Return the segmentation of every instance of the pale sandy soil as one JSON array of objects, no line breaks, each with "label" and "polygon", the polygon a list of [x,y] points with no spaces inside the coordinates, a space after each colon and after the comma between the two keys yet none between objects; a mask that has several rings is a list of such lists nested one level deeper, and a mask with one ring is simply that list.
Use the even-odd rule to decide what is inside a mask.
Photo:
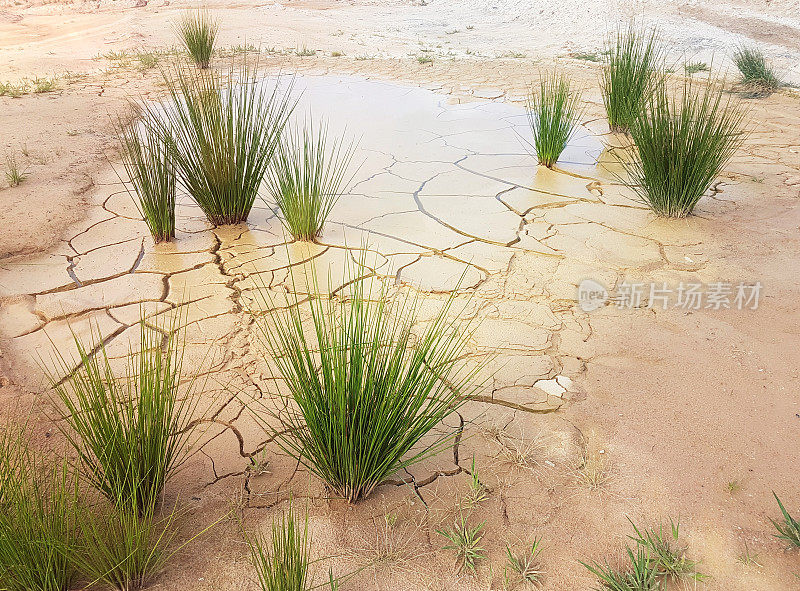
[{"label": "pale sandy soil", "polygon": [[[207,397],[217,415],[207,434],[211,440],[168,491],[191,506],[185,530],[210,523],[236,504],[248,527],[265,527],[290,492],[309,505],[316,550],[341,574],[370,563],[342,589],[501,589],[505,544],[520,547],[539,534],[546,541],[544,589],[584,590],[594,581],[577,560],[617,560],[632,518],[642,524],[679,516],[691,557],[701,560],[708,590],[796,589],[800,558],[773,538],[769,518],[777,516],[773,489],[795,513],[800,507],[795,465],[800,451],[799,348],[800,100],[792,90],[749,102],[753,133],[694,217],[681,221],[657,220],[595,162],[610,138],[603,120],[594,66],[565,55],[599,48],[597,30],[631,15],[615,3],[564,2],[562,9],[525,9],[522,3],[433,2],[424,7],[405,3],[294,3],[219,8],[223,47],[246,42],[268,47],[320,49],[318,56],[264,55],[264,72],[299,72],[309,104],[362,138],[357,182],[335,211],[319,246],[285,245],[275,213],[261,203],[246,227],[211,229],[187,199],[179,205],[179,235],[175,245],[154,247],[108,161],[116,161],[109,114],[123,112],[126,96],[159,97],[158,72],[94,57],[105,52],[170,46],[175,4],[10,5],[0,11],[0,81],[70,70],[55,93],[0,99],[0,144],[21,156],[30,175],[19,188],[0,188],[0,330],[2,353],[0,404],[5,418],[33,403],[36,413],[47,409],[37,357],[47,359],[51,338],[64,347],[69,326],[83,334],[94,320],[116,354],[126,350],[141,301],[151,314],[172,309],[189,297],[189,366],[196,367],[211,346],[206,365],[226,387],[209,383]],[[450,450],[410,471],[418,486],[386,486],[354,508],[326,496],[321,484],[266,445],[267,473],[251,475],[246,458],[265,442],[236,397],[270,390],[270,379],[246,313],[257,275],[277,293],[287,285],[289,258],[339,273],[346,245],[358,244],[364,236],[384,263],[379,272],[422,290],[431,303],[440,302],[464,271],[471,313],[484,319],[470,350],[476,361],[495,353],[481,398],[463,408],[464,434],[455,459]],[[796,37],[774,33],[799,27],[794,2],[651,4],[641,10],[670,34],[676,54],[722,51],[738,34],[761,40],[788,73],[797,64]],[[587,88],[585,126],[556,173],[536,169],[516,136],[525,133],[519,102],[527,85],[554,58]],[[576,304],[576,286],[584,277],[604,282],[761,281],[764,295],[757,311],[621,309],[611,306],[586,314]],[[227,521],[187,549],[156,584],[163,589],[255,589],[236,523]],[[491,491],[472,516],[485,521],[487,558],[476,576],[459,575],[434,528],[450,519],[467,489],[472,455]],[[582,457],[605,466],[607,478],[595,491],[580,483]],[[37,443],[60,444],[51,423],[42,417],[32,434]],[[416,63],[420,47],[433,49],[433,65]],[[737,562],[746,544],[760,565]],[[531,34],[537,18],[553,33]],[[576,24],[558,18],[560,10],[575,14]],[[496,57],[510,51],[527,53],[525,58]],[[386,527],[386,514],[397,515],[397,525]]]}]

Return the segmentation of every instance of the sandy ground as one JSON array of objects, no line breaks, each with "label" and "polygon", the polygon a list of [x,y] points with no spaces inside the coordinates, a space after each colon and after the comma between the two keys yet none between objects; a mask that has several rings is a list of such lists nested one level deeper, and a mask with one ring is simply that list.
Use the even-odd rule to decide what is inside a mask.
[{"label": "sandy ground", "polygon": [[[223,46],[250,43],[277,50],[261,57],[265,72],[299,72],[307,102],[361,137],[362,168],[348,197],[341,201],[319,246],[286,246],[273,210],[260,204],[247,227],[211,229],[187,199],[179,205],[179,237],[174,246],[154,247],[109,162],[117,161],[109,114],[124,112],[126,96],[159,97],[158,71],[130,59],[103,59],[98,54],[169,47],[177,6],[151,2],[141,9],[119,3],[7,5],[0,10],[0,81],[69,72],[53,93],[0,98],[0,142],[24,161],[29,177],[17,188],[0,187],[4,232],[0,238],[1,409],[6,416],[33,403],[36,413],[46,408],[37,356],[47,357],[50,337],[64,347],[69,325],[82,333],[95,321],[117,355],[126,349],[142,301],[150,313],[169,312],[189,297],[190,365],[197,366],[211,345],[208,366],[228,388],[209,385],[207,396],[217,414],[202,450],[168,491],[188,503],[187,532],[235,508],[251,528],[265,527],[290,492],[309,505],[316,550],[341,574],[366,565],[343,589],[501,589],[505,544],[521,548],[536,535],[545,539],[545,589],[588,590],[594,581],[577,560],[617,560],[632,518],[642,524],[679,516],[690,556],[701,561],[709,590],[796,589],[800,558],[772,537],[773,489],[794,512],[800,510],[796,478],[800,423],[798,326],[800,197],[800,100],[792,90],[749,102],[753,133],[694,217],[681,221],[658,221],[619,186],[606,168],[594,164],[611,138],[602,119],[596,66],[567,55],[600,48],[599,30],[632,16],[625,3],[482,3],[433,2],[427,4],[314,2],[219,7]],[[287,285],[289,262],[340,270],[345,248],[365,236],[383,263],[380,273],[422,290],[431,304],[441,300],[462,273],[473,298],[469,312],[484,319],[470,352],[477,361],[493,352],[493,379],[463,411],[464,436],[455,454],[448,451],[412,470],[406,485],[381,487],[372,498],[352,508],[327,496],[317,480],[292,465],[265,441],[232,393],[255,394],[271,386],[244,309],[251,301],[255,276],[277,293]],[[637,3],[636,14],[661,25],[676,55],[715,55],[714,67],[728,67],[720,53],[743,36],[761,41],[790,78],[796,75],[798,13],[794,2]],[[555,60],[587,88],[585,123],[556,174],[536,169],[516,136],[526,132],[519,104],[528,83]],[[587,277],[619,290],[624,282],[762,282],[762,298],[758,310],[697,310],[606,307],[586,313],[576,305],[577,284]],[[156,584],[163,589],[226,589],[255,588],[235,522],[225,522],[183,552]],[[475,576],[458,574],[435,529],[451,520],[468,487],[472,456],[491,490],[470,518],[486,522],[486,559]],[[42,418],[32,433],[37,441],[59,444],[51,423]],[[586,462],[604,475],[596,489],[583,484]],[[247,469],[250,454],[269,463],[260,476]],[[746,547],[758,556],[756,565],[738,561]],[[300,57],[282,49],[319,49],[316,56]],[[433,54],[433,64],[417,63],[420,54]]]}]

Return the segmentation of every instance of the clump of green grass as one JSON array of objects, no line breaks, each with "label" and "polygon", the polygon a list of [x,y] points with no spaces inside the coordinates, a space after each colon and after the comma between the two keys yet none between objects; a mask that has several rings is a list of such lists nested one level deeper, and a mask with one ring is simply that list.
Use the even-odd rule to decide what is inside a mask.
[{"label": "clump of green grass", "polygon": [[[525,553],[519,554],[515,554],[507,545],[506,550],[507,565],[505,571],[505,579],[508,581],[515,579],[514,583],[531,584],[537,584],[541,583],[545,573],[542,569],[539,556],[542,550],[541,542],[541,538],[535,538],[530,548]],[[509,576],[509,571],[514,574]]]},{"label": "clump of green grass", "polygon": [[317,52],[316,50],[307,48],[306,46],[302,46],[304,47],[301,49],[296,50],[295,53],[298,57],[305,57],[316,56]]},{"label": "clump of green grass", "polygon": [[162,112],[153,106],[149,108],[154,120],[160,122],[161,132],[171,138],[179,179],[212,223],[218,225],[245,222],[257,196],[264,176],[278,147],[282,131],[296,103],[291,97],[291,85],[285,90],[279,80],[272,85],[256,79],[256,69],[244,65],[240,70],[232,67],[224,83],[216,73],[199,74],[177,69],[165,74],[165,82],[171,99]]},{"label": "clump of green grass", "polygon": [[705,576],[697,571],[698,563],[686,557],[687,546],[679,545],[680,523],[670,518],[669,523],[669,528],[666,532],[663,524],[657,527],[639,528],[628,518],[634,530],[634,535],[629,536],[634,542],[647,550],[651,561],[651,565],[657,572],[661,576],[672,579],[688,579],[700,582],[704,580]]},{"label": "clump of green grass", "polygon": [[692,75],[696,73],[709,71],[710,67],[704,62],[688,62],[684,64],[684,70],[687,75]]},{"label": "clump of green grass", "polygon": [[87,345],[77,336],[73,337],[80,365],[73,371],[75,363],[58,353],[54,356],[57,369],[51,378],[56,401],[63,409],[62,431],[77,454],[87,482],[113,503],[123,519],[129,518],[126,512],[145,517],[151,516],[164,486],[186,459],[193,431],[191,422],[198,403],[192,380],[184,387],[181,382],[185,341],[177,328],[181,316],[176,316],[171,325],[147,326],[144,320],[140,321],[140,349],[129,353],[124,376],[112,368],[112,362],[99,334]]},{"label": "clump of green grass", "polygon": [[486,522],[482,522],[475,526],[470,526],[462,513],[459,520],[449,527],[435,530],[450,542],[442,547],[447,550],[453,550],[456,555],[456,562],[460,571],[475,572],[479,561],[485,557],[485,552],[482,544],[483,532]]},{"label": "clump of green grass", "polygon": [[208,12],[203,10],[185,12],[175,26],[176,33],[197,66],[202,69],[208,68],[213,53],[216,36],[218,32],[218,25]]},{"label": "clump of green grass", "polygon": [[740,46],[733,55],[733,59],[741,75],[740,83],[750,95],[759,96],[768,95],[776,91],[783,83],[774,70],[768,63],[764,54],[759,48]]},{"label": "clump of green grass", "polygon": [[591,564],[581,562],[589,571],[597,577],[600,584],[600,589],[607,591],[660,591],[662,587],[657,570],[653,567],[653,562],[647,547],[637,543],[635,553],[630,547],[626,547],[626,552],[629,564],[628,568],[618,569],[606,562],[602,564],[595,562]]},{"label": "clump of green grass", "polygon": [[149,229],[155,243],[171,240],[175,235],[175,217],[176,169],[172,140],[163,134],[147,115],[142,121],[129,125],[124,125],[120,119],[117,123],[117,133],[122,149],[122,161],[133,190],[128,189]]},{"label": "clump of green grass", "polygon": [[302,130],[294,129],[285,131],[269,172],[271,193],[283,215],[282,222],[295,239],[313,241],[322,231],[329,213],[338,200],[347,183],[346,174],[354,153],[355,143],[347,143],[342,139],[329,140],[327,124],[323,124],[316,128],[310,122]]},{"label": "clump of green grass", "polygon": [[580,115],[579,101],[581,93],[570,88],[570,81],[566,76],[554,73],[542,77],[538,92],[532,89],[528,99],[527,117],[533,136],[533,144],[539,164],[552,169],[575,131]]},{"label": "clump of green grass", "polygon": [[[281,447],[326,483],[331,490],[353,503],[369,495],[385,478],[441,450],[454,435],[432,433],[433,429],[473,393],[475,371],[464,365],[462,357],[471,329],[448,315],[454,301],[452,297],[418,335],[414,329],[419,301],[409,295],[390,299],[385,284],[375,289],[376,278],[365,278],[366,248],[342,282],[347,286],[347,297],[322,295],[313,266],[310,272],[310,299],[304,304],[297,294],[293,305],[260,318],[256,327],[292,397],[280,413],[269,413],[281,423],[276,435]],[[263,285],[256,295],[265,310],[275,308]]]},{"label": "clump of green grass", "polygon": [[62,591],[68,588],[75,574],[70,556],[77,542],[76,511],[78,504],[77,480],[72,475],[66,462],[59,462],[52,466],[45,466],[28,448],[22,429],[0,426],[0,587],[5,591]]},{"label": "clump of green grass", "polygon": [[637,149],[633,158],[622,161],[631,188],[657,215],[678,218],[690,215],[697,203],[744,140],[743,128],[744,112],[730,97],[723,101],[723,89],[712,82],[704,90],[696,91],[691,83],[687,83],[677,97],[670,95],[666,88],[660,88],[631,123],[630,132]]},{"label": "clump of green grass", "polygon": [[308,516],[302,525],[298,520],[292,505],[277,519],[273,519],[271,539],[261,534],[244,535],[250,549],[250,556],[262,591],[307,591],[313,587],[310,571],[310,540],[308,532]]},{"label": "clump of green grass", "polygon": [[14,187],[19,186],[28,176],[25,170],[20,168],[19,162],[17,160],[15,153],[11,152],[11,153],[6,154],[5,178],[9,186]]},{"label": "clump of green grass", "polygon": [[632,23],[625,30],[620,29],[608,43],[608,58],[604,66],[601,79],[602,94],[611,132],[627,132],[633,121],[640,113],[650,98],[663,83],[664,53],[657,30],[652,30],[649,34],[640,30]]},{"label": "clump of green grass", "polygon": [[419,64],[429,64],[433,63],[433,56],[426,54],[420,54],[416,56],[416,59]]},{"label": "clump of green grass", "polygon": [[175,524],[178,509],[174,509],[164,517],[159,516],[153,507],[146,507],[142,512],[132,509],[128,491],[121,490],[115,503],[105,509],[94,507],[81,512],[80,524],[84,542],[73,558],[80,569],[91,581],[103,583],[119,591],[137,591],[147,586],[162,570],[172,556],[177,551],[175,541],[178,531]]},{"label": "clump of green grass", "polygon": [[770,520],[778,532],[776,535],[777,538],[782,540],[795,549],[800,549],[800,521],[794,519],[790,513],[786,509],[781,501],[773,491],[773,494],[782,513],[782,520]]}]

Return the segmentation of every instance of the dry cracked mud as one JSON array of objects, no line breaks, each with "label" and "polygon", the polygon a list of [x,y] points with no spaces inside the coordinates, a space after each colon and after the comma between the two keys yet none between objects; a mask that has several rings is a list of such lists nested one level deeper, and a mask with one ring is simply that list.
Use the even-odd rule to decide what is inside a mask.
[{"label": "dry cracked mud", "polygon": [[[658,220],[618,180],[614,154],[623,140],[608,134],[592,89],[583,124],[555,170],[542,169],[524,147],[529,128],[521,106],[523,66],[509,61],[490,72],[473,64],[414,68],[392,61],[282,59],[283,71],[300,71],[294,87],[303,94],[297,113],[326,117],[334,130],[359,139],[352,184],[333,211],[317,244],[288,241],[272,203],[259,200],[246,225],[213,228],[186,195],[179,200],[175,242],[155,246],[112,165],[94,171],[84,214],[52,247],[0,259],[0,326],[7,408],[29,390],[46,407],[40,363],[47,365],[54,345],[69,355],[72,331],[85,338],[98,331],[112,355],[121,358],[137,340],[140,309],[152,319],[180,315],[188,340],[186,367],[201,373],[208,408],[204,442],[168,492],[189,505],[184,527],[191,532],[233,509],[251,527],[263,527],[290,496],[309,507],[316,552],[340,574],[356,571],[344,589],[501,589],[505,544],[521,549],[538,534],[546,540],[546,589],[589,589],[594,580],[576,560],[616,558],[629,530],[626,515],[645,523],[680,515],[692,557],[701,559],[709,590],[792,589],[798,560],[771,537],[772,489],[798,504],[792,464],[800,451],[797,384],[799,283],[800,105],[790,94],[752,102],[754,126],[747,143],[691,219]],[[443,427],[460,433],[451,448],[387,482],[369,499],[353,507],[329,496],[319,481],[287,459],[254,422],[244,403],[254,398],[269,405],[277,388],[253,328],[254,290],[262,286],[280,306],[291,291],[304,291],[302,270],[312,266],[339,290],[344,272],[360,249],[368,249],[369,272],[395,288],[423,294],[423,320],[455,290],[466,314],[481,321],[470,345],[470,358],[487,363],[481,392]],[[760,281],[764,288],[758,310],[672,309],[606,306],[587,313],[576,304],[578,284],[590,278],[615,293],[626,282],[669,284]],[[255,589],[234,518],[194,542],[157,582],[164,589]],[[488,496],[472,508],[472,519],[486,522],[487,559],[476,576],[457,572],[436,528],[453,520],[468,491],[473,459]],[[745,545],[759,555],[759,567],[737,561]],[[34,432],[55,443],[60,437],[43,421]],[[592,85],[594,73],[578,68],[574,76]],[[101,93],[120,90],[113,79],[99,84]],[[743,485],[736,495],[725,490],[731,480]]]}]

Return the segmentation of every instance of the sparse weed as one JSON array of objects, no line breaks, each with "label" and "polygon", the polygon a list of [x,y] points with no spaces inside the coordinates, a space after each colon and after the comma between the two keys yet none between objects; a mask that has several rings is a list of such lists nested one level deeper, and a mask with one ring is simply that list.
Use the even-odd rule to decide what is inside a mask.
[{"label": "sparse weed", "polygon": [[655,29],[648,34],[641,31],[632,23],[624,30],[620,29],[609,41],[607,61],[604,66],[601,81],[602,94],[610,128],[614,132],[627,132],[633,121],[641,112],[650,99],[663,82],[664,55],[659,36]]},{"label": "sparse weed", "polygon": [[577,52],[570,54],[570,57],[577,60],[593,62],[594,63],[599,63],[603,61],[605,56],[605,52]]},{"label": "sparse weed", "polygon": [[604,454],[597,451],[586,449],[582,455],[581,462],[578,467],[577,472],[577,479],[579,484],[591,490],[597,490],[603,487],[610,479],[611,475],[607,459]]},{"label": "sparse weed", "polygon": [[28,90],[24,82],[19,84],[14,84],[10,82],[0,83],[0,96],[8,96],[12,98],[18,98],[27,93]]},{"label": "sparse weed", "polygon": [[475,459],[473,455],[470,473],[470,488],[464,500],[464,503],[468,508],[478,504],[488,498],[489,492],[489,488],[480,480],[475,463]]},{"label": "sparse weed", "polygon": [[175,31],[194,62],[199,68],[204,69],[208,68],[214,50],[214,46],[219,26],[206,10],[186,11],[175,26]]},{"label": "sparse weed", "polygon": [[729,494],[734,495],[742,490],[742,484],[739,480],[733,479],[735,480],[728,481],[725,486],[725,489]]},{"label": "sparse weed", "polygon": [[704,62],[689,62],[684,64],[684,70],[687,75],[692,75],[696,73],[709,71],[710,67]]},{"label": "sparse weed", "polygon": [[523,59],[527,57],[525,53],[514,51],[507,51],[496,56],[501,59]]},{"label": "sparse weed", "polygon": [[433,56],[426,54],[421,54],[416,56],[416,59],[419,64],[429,64],[433,63]]},{"label": "sparse weed", "polygon": [[[514,583],[531,584],[535,585],[541,583],[545,574],[541,567],[540,554],[542,550],[541,539],[536,537],[527,552],[520,554],[515,554],[509,546],[506,547],[506,552],[507,564],[505,570],[505,579],[510,580]],[[509,571],[514,574],[509,576]]]},{"label": "sparse weed", "polygon": [[32,92],[37,94],[51,92],[56,89],[56,78],[52,77],[49,78],[45,77],[34,77],[31,82],[32,88]]},{"label": "sparse weed", "polygon": [[19,186],[28,176],[25,170],[21,169],[15,154],[13,152],[6,154],[6,165],[5,176],[6,180],[11,187]]},{"label": "sparse weed", "polygon": [[461,513],[459,521],[455,522],[453,526],[435,530],[451,543],[444,545],[443,549],[455,551],[456,561],[459,571],[465,570],[474,573],[477,567],[477,563],[485,557],[485,553],[482,543],[485,521],[473,527],[467,523],[467,518]]},{"label": "sparse weed", "polygon": [[782,520],[770,520],[778,532],[775,537],[784,541],[791,547],[796,549],[800,549],[800,521],[795,520],[786,509],[781,501],[777,496],[777,494],[773,492],[775,498],[782,513]]},{"label": "sparse weed", "polygon": [[[261,49],[250,43],[246,44],[239,44],[220,50],[220,55],[227,57],[251,54],[261,54]],[[267,50],[267,53],[274,53],[276,50]]]},{"label": "sparse weed", "polygon": [[662,587],[658,573],[653,566],[651,557],[646,547],[637,543],[635,552],[629,547],[625,547],[629,563],[629,568],[622,570],[616,569],[607,562],[603,564],[596,562],[589,564],[581,561],[581,564],[597,577],[603,591],[661,591]]},{"label": "sparse weed", "polygon": [[315,56],[317,55],[317,51],[312,49],[308,49],[306,46],[302,46],[304,47],[295,51],[295,55],[299,57],[306,57]]},{"label": "sparse weed", "polygon": [[700,582],[707,578],[697,571],[697,562],[689,559],[686,555],[687,546],[679,545],[680,523],[670,518],[668,531],[662,526],[647,528],[638,528],[632,520],[628,518],[636,534],[628,537],[637,544],[646,548],[650,557],[652,567],[662,576],[675,579],[688,579]]},{"label": "sparse weed", "polygon": [[160,58],[159,54],[152,52],[138,52],[136,57],[137,57],[139,64],[139,68],[142,70],[148,70],[154,68],[159,64]]},{"label": "sparse weed", "polygon": [[759,557],[758,553],[753,552],[749,547],[746,541],[744,543],[744,551],[737,557],[737,561],[746,566],[753,566],[762,567],[763,565],[759,563]]}]

